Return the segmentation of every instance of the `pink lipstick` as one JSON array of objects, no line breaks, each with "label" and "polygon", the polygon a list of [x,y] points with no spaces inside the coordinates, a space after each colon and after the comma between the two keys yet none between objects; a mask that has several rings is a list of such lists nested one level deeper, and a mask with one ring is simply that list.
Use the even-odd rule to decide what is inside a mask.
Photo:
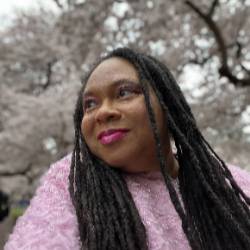
[{"label": "pink lipstick", "polygon": [[98,138],[103,145],[111,144],[112,143],[122,139],[127,133],[129,131],[126,129],[111,129],[106,131],[105,131],[99,134]]}]

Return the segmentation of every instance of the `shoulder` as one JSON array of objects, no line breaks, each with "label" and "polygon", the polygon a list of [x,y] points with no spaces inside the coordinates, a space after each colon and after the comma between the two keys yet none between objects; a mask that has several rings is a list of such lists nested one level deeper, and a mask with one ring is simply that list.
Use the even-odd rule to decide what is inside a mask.
[{"label": "shoulder", "polygon": [[40,186],[37,191],[38,192],[44,186],[51,185],[51,184],[55,185],[59,188],[62,188],[62,186],[65,188],[69,187],[68,186],[68,178],[70,170],[71,160],[71,158],[72,154],[70,153],[61,159],[51,165],[47,172],[41,177],[40,182]]},{"label": "shoulder", "polygon": [[41,180],[44,180],[42,179],[47,177],[45,176],[51,176],[58,175],[62,177],[68,175],[70,170],[71,160],[72,153],[70,153],[59,160],[51,164],[51,165],[48,170],[44,175]]},{"label": "shoulder", "polygon": [[234,165],[229,164],[227,165],[234,178],[237,183],[246,194],[250,197],[250,170],[247,170]]},{"label": "shoulder", "polygon": [[68,188],[68,178],[70,167],[71,155],[67,155],[67,156],[53,164],[51,166],[41,179],[40,183],[41,183],[31,201],[30,205],[25,212],[23,216],[18,219],[13,232],[10,236],[4,250],[25,249],[79,249],[78,232],[77,221],[74,208],[72,204]]}]

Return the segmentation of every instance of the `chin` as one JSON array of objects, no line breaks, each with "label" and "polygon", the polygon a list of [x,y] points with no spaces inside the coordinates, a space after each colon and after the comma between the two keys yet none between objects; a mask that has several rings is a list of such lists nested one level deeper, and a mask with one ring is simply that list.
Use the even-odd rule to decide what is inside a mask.
[{"label": "chin", "polygon": [[127,159],[131,159],[127,156],[128,155],[123,153],[124,150],[115,150],[112,152],[105,150],[105,151],[100,153],[100,151],[94,153],[97,157],[101,159],[109,165],[116,168],[120,168],[120,167],[125,165],[127,161]]},{"label": "chin", "polygon": [[118,160],[106,160],[104,159],[105,162],[110,166],[114,168],[122,168],[123,164]]}]

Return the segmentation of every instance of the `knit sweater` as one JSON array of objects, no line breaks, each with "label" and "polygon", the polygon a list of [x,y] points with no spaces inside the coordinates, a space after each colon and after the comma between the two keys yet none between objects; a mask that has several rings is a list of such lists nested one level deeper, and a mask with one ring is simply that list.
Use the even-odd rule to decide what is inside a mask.
[{"label": "knit sweater", "polygon": [[[71,155],[69,155],[52,165],[45,175],[41,179],[41,183],[24,215],[18,219],[14,230],[4,248],[4,250],[15,250],[19,249],[24,250],[76,250],[80,249],[79,236],[76,214],[70,198],[68,187],[68,178],[70,166]],[[168,193],[162,176],[160,171],[135,174],[124,174],[127,184],[146,229],[148,240],[148,245],[150,250],[187,250],[191,248],[181,226],[181,221],[174,208]],[[238,167],[233,166],[229,166],[230,169],[237,182],[249,197],[250,195],[250,173]],[[177,180],[174,180],[174,187],[178,186]]]}]

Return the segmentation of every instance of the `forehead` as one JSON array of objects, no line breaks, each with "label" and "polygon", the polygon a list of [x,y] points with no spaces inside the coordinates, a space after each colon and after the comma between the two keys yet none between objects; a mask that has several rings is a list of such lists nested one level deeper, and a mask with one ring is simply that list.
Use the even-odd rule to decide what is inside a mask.
[{"label": "forehead", "polygon": [[137,81],[138,79],[138,74],[134,66],[128,61],[122,58],[114,57],[105,60],[98,65],[91,74],[86,84],[85,90],[84,92],[91,88],[96,86],[96,85],[104,87],[104,85],[121,80],[122,79],[128,79]]}]

